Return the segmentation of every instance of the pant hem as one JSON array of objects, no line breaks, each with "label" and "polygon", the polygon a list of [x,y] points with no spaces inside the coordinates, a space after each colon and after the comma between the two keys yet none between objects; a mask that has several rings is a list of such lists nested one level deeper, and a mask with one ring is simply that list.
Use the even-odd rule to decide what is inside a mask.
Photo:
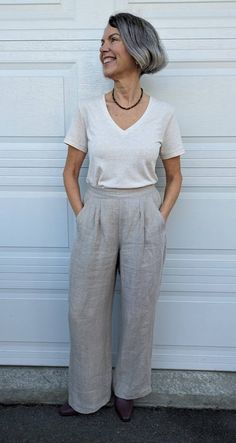
[{"label": "pant hem", "polygon": [[149,388],[139,393],[135,394],[131,394],[119,392],[118,394],[118,392],[114,390],[114,394],[118,397],[125,399],[135,399],[143,397],[151,393],[152,392],[152,388]]},{"label": "pant hem", "polygon": [[69,400],[68,403],[74,410],[78,412],[83,414],[87,414],[92,413],[97,411],[102,407],[106,405],[110,400],[111,396],[111,393],[106,399],[101,402],[96,406],[92,408],[86,408],[82,406],[80,406],[76,404]]}]

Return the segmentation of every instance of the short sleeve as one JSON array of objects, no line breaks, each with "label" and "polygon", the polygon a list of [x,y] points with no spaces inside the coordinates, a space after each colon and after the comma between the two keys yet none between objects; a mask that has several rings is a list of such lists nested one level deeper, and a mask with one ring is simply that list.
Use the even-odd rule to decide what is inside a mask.
[{"label": "short sleeve", "polygon": [[84,152],[87,152],[88,148],[87,132],[86,127],[85,121],[81,107],[78,107],[74,115],[70,126],[68,130],[64,139],[64,143],[72,146]]},{"label": "short sleeve", "polygon": [[174,107],[172,110],[171,116],[169,120],[163,136],[162,145],[161,144],[160,155],[161,159],[168,159],[176,156],[181,155],[185,152],[181,136],[179,125],[177,120],[176,117]]}]

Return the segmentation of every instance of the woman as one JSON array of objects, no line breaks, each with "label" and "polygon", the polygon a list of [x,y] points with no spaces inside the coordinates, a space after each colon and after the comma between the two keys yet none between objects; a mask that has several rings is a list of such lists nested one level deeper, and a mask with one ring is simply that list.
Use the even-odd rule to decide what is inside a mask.
[{"label": "woman", "polygon": [[[179,194],[181,186],[180,156],[184,151],[179,128],[172,105],[147,95],[140,86],[140,77],[144,74],[157,72],[166,66],[167,58],[156,31],[150,23],[143,19],[128,13],[120,13],[110,17],[101,41],[100,56],[104,77],[114,80],[114,87],[112,91],[81,103],[77,111],[64,141],[68,146],[68,154],[64,170],[64,183],[70,203],[76,215],[77,233],[71,256],[69,299],[69,320],[71,343],[69,370],[69,401],[60,407],[60,414],[67,415],[96,412],[110,400],[112,386],[115,396],[115,411],[124,422],[130,420],[133,410],[133,400],[151,393],[151,364],[155,307],[159,292],[166,247],[166,220]],[[121,334],[117,360],[112,379],[111,338],[113,292],[117,267],[119,266],[121,285]],[[163,203],[155,185],[158,179],[154,170],[159,154],[163,162],[166,175],[166,184]],[[87,188],[82,200],[78,183],[79,172],[87,151],[89,155],[89,168],[86,180]]]}]

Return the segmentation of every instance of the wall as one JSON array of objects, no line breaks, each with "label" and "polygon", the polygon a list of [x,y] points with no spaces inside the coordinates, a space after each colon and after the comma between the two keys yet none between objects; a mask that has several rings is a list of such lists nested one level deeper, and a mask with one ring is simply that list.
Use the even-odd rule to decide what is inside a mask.
[{"label": "wall", "polygon": [[[63,140],[78,100],[109,90],[112,84],[103,78],[98,58],[99,41],[108,16],[115,11],[127,10],[148,19],[155,25],[166,47],[170,60],[168,67],[156,75],[143,77],[142,84],[147,92],[174,105],[182,132],[186,153],[182,158],[183,184],[181,195],[168,220],[168,253],[163,277],[161,297],[158,302],[153,353],[153,368],[223,370],[230,371],[236,368],[234,321],[236,312],[235,305],[235,181],[236,150],[235,139],[234,108],[236,89],[235,77],[236,13],[236,2],[214,1],[164,1],[155,2],[101,1],[98,9],[92,0],[21,1],[0,2],[0,49],[1,53],[0,88],[0,145],[0,262],[1,270],[0,313],[0,364],[67,366],[69,345],[67,318],[68,272],[70,250],[75,230],[75,220],[64,191],[62,175],[66,152]],[[118,279],[114,311],[114,362],[119,332],[119,283]],[[84,193],[87,164],[86,159],[80,177],[81,188]],[[157,166],[161,179],[159,184],[162,191],[165,182],[162,165],[159,161]]]}]

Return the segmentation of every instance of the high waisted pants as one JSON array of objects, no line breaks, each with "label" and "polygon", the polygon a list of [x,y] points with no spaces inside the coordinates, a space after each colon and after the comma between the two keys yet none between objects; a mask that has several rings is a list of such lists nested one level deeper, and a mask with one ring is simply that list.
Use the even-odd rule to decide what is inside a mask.
[{"label": "high waisted pants", "polygon": [[[110,401],[112,387],[115,395],[127,399],[139,398],[152,392],[151,383],[151,362],[156,303],[159,293],[166,248],[166,234],[165,221],[159,210],[161,203],[161,197],[155,185],[129,189],[92,187],[88,185],[83,199],[84,205],[77,217],[77,234],[71,251],[69,289],[69,308],[70,352],[68,388],[68,403],[77,411],[83,413],[93,413]],[[118,256],[121,287],[121,331],[116,366],[112,375],[112,306]]]}]

